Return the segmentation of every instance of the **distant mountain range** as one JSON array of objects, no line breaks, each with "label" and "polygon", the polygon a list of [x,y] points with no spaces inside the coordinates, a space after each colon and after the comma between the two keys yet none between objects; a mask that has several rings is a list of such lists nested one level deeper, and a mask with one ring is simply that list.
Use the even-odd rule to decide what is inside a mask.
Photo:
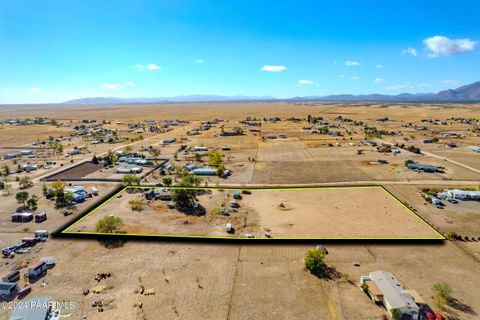
[{"label": "distant mountain range", "polygon": [[64,102],[63,104],[83,104],[87,105],[96,104],[122,104],[145,103],[193,102],[217,102],[248,101],[294,101],[299,102],[303,101],[346,102],[362,101],[367,102],[480,102],[480,81],[471,84],[462,86],[458,88],[441,91],[437,93],[422,93],[416,94],[404,93],[396,95],[369,94],[361,95],[352,95],[348,94],[321,96],[311,96],[295,97],[287,99],[280,99],[270,96],[244,96],[240,95],[234,96],[206,95],[188,95],[169,97],[135,98],[125,98],[107,97],[85,98],[77,99]]},{"label": "distant mountain range", "polygon": [[238,101],[259,101],[278,100],[274,97],[270,96],[244,96],[240,95],[234,96],[206,95],[180,95],[182,96],[164,97],[147,97],[129,98],[107,97],[82,98],[63,102],[63,104],[121,104],[144,103],[157,103],[180,102],[205,102]]}]

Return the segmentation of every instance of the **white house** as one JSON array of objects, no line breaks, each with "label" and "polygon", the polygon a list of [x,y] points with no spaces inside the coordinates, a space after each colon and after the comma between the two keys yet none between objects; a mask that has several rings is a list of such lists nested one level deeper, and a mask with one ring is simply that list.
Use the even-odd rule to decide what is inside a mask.
[{"label": "white house", "polygon": [[446,200],[467,200],[480,201],[480,191],[476,191],[464,190],[452,189],[454,190],[447,190],[446,192],[438,193],[437,196],[438,198]]},{"label": "white house", "polygon": [[391,273],[384,271],[375,271],[366,276],[361,276],[360,283],[367,286],[368,293],[374,302],[378,302],[382,303],[392,318],[395,313],[408,316],[413,320],[417,320],[419,317],[419,311],[420,309],[412,295],[409,291],[405,289]]}]

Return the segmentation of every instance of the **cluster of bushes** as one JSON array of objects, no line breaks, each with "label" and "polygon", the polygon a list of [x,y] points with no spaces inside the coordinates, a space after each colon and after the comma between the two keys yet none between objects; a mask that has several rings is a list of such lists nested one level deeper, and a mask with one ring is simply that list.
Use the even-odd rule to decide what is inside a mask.
[{"label": "cluster of bushes", "polygon": [[208,163],[209,165],[217,168],[217,173],[216,171],[217,176],[221,176],[225,172],[225,168],[223,164],[222,155],[218,150],[217,150],[210,152],[208,155]]},{"label": "cluster of bushes", "polygon": [[404,149],[413,153],[420,154],[421,154],[421,152],[420,148],[413,146],[407,146],[404,144],[403,143],[401,144],[396,143],[395,146],[399,148]]},{"label": "cluster of bushes", "polygon": [[420,189],[426,194],[430,195],[434,195],[438,193],[440,193],[444,190],[441,188],[424,188]]},{"label": "cluster of bushes", "polygon": [[471,236],[472,237],[466,236],[464,236],[460,235],[454,231],[448,231],[446,235],[446,236],[449,240],[468,241],[480,241],[480,237],[476,237],[478,238]]},{"label": "cluster of bushes", "polygon": [[23,208],[30,209],[37,209],[38,197],[35,195],[30,196],[28,192],[26,191],[22,191],[17,193],[15,197],[18,203],[22,204]]}]

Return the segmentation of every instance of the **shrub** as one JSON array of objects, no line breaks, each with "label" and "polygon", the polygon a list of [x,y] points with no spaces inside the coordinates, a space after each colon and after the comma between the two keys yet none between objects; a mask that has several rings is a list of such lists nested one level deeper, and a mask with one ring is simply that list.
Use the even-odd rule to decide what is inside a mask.
[{"label": "shrub", "polygon": [[446,237],[447,235],[447,238],[451,240],[455,240],[458,239],[459,235],[456,232],[452,231],[448,231]]},{"label": "shrub", "polygon": [[323,250],[319,250],[315,248],[314,248],[310,250],[306,253],[305,260],[305,265],[306,269],[310,271],[313,274],[318,276],[319,275],[325,270],[326,266],[325,261],[324,263],[325,253]]},{"label": "shrub", "polygon": [[434,294],[434,300],[438,307],[440,308],[444,306],[447,302],[450,297],[450,296],[453,291],[449,285],[447,283],[443,282],[438,282],[433,284],[432,289],[432,290]]},{"label": "shrub", "polygon": [[209,153],[208,156],[208,163],[210,166],[219,167],[222,163],[222,157],[221,153],[217,150],[214,151]]},{"label": "shrub", "polygon": [[144,207],[144,205],[142,201],[137,199],[131,199],[129,202],[130,207],[132,211],[142,211]]},{"label": "shrub", "polygon": [[122,218],[111,215],[103,218],[99,220],[96,224],[96,231],[102,233],[117,233],[123,224]]}]

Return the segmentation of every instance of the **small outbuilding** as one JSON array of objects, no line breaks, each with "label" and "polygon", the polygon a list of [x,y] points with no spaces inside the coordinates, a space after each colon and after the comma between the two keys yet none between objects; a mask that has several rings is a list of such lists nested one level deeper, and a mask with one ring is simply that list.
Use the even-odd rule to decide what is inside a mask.
[{"label": "small outbuilding", "polygon": [[216,175],[217,171],[217,169],[215,168],[204,167],[202,168],[196,168],[191,171],[196,175],[208,176],[212,176]]}]

